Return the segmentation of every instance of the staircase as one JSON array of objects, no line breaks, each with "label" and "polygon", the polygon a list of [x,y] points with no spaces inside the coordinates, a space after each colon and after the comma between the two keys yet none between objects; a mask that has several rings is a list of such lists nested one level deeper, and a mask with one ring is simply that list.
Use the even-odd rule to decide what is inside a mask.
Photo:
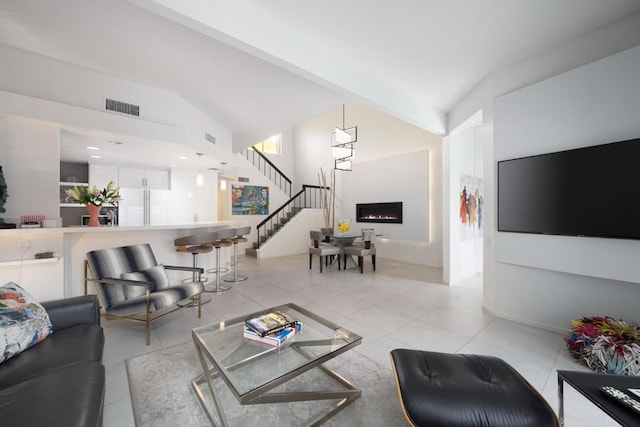
[{"label": "staircase", "polygon": [[254,146],[253,147],[242,150],[240,154],[244,157],[267,178],[288,196],[291,197],[292,187],[292,181],[282,172],[261,152]]},{"label": "staircase", "polygon": [[321,186],[303,185],[303,188],[278,209],[271,214],[257,226],[257,241],[253,242],[253,247],[244,249],[247,255],[257,257],[257,250],[272,238],[294,217],[305,208],[321,208]]}]

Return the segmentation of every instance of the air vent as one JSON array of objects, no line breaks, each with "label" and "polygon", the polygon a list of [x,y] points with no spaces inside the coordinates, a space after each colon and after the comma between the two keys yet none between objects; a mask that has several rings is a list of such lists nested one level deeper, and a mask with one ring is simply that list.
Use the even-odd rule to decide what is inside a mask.
[{"label": "air vent", "polygon": [[113,111],[121,113],[135,116],[139,117],[140,113],[140,107],[136,105],[126,103],[106,98],[106,110]]},{"label": "air vent", "polygon": [[241,182],[249,182],[249,178],[247,177],[238,177],[238,181]]},{"label": "air vent", "polygon": [[206,140],[212,143],[212,144],[216,144],[216,138],[212,135],[206,132],[205,133],[205,140]]}]

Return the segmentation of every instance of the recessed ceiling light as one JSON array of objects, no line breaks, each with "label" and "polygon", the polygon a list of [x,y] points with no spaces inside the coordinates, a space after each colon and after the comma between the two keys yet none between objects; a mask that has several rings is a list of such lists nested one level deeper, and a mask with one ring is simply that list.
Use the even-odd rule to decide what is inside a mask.
[{"label": "recessed ceiling light", "polygon": [[89,157],[93,158],[98,159],[102,158],[102,156],[96,155],[92,155]]},{"label": "recessed ceiling light", "polygon": [[178,159],[183,160],[187,160],[187,157],[185,156],[178,156]]},{"label": "recessed ceiling light", "polygon": [[97,151],[101,149],[99,147],[91,146],[89,146],[85,147],[89,150],[95,150]]}]

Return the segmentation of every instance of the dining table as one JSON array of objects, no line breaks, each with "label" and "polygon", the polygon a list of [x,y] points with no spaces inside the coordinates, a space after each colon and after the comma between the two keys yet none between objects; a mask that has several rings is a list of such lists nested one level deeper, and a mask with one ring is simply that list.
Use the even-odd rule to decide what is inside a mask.
[{"label": "dining table", "polygon": [[[347,232],[343,233],[336,233],[330,236],[336,243],[340,250],[340,257],[344,260],[344,248],[348,246],[352,246],[357,238],[359,238],[363,235],[359,232]],[[351,255],[348,255],[345,262],[344,269],[349,269],[356,268],[357,264]],[[334,259],[333,265],[336,261]]]}]

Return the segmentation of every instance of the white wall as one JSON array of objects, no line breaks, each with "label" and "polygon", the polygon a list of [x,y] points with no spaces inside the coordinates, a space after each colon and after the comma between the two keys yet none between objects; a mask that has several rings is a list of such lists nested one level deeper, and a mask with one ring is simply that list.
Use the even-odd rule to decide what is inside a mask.
[{"label": "white wall", "polygon": [[[495,175],[493,105],[496,97],[623,51],[640,44],[640,13],[590,33],[555,46],[550,49],[494,71],[467,94],[460,101],[449,113],[448,128],[454,129],[479,110],[483,110],[483,125],[481,130],[488,142],[484,146],[485,215],[484,244],[483,256],[484,260],[483,274],[485,306],[493,305],[497,298],[504,298],[503,306],[513,303],[513,307],[500,315],[524,322],[535,323],[530,315],[518,315],[519,310],[524,314],[528,307],[516,304],[520,299],[510,299],[511,292],[504,292],[504,288],[495,287],[495,283],[499,280],[494,255],[499,246],[496,241]],[[554,299],[558,290],[541,288],[532,296],[533,300]],[[542,326],[556,328],[550,324],[561,325],[561,331],[567,330],[563,321],[552,320],[543,322]],[[513,282],[510,291],[517,292],[519,281],[528,281],[529,277],[522,276]],[[592,299],[593,297],[586,286],[583,295],[573,297]],[[563,277],[563,282],[573,280],[573,277]],[[544,123],[538,123],[541,129],[545,129]],[[563,314],[564,307],[555,314]]]},{"label": "white wall", "polygon": [[264,259],[290,255],[302,254],[306,254],[310,245],[310,241],[309,230],[318,230],[323,226],[324,222],[322,210],[318,209],[305,209],[288,222],[286,226],[280,230],[278,238],[270,240],[261,247],[258,253],[259,259]]},{"label": "white wall", "polygon": [[[355,145],[355,157],[352,172],[336,172],[336,220],[355,218],[355,203],[368,202],[403,201],[406,221],[402,224],[372,224],[384,237],[376,241],[379,256],[419,264],[442,267],[442,138],[359,102],[350,102],[345,105],[345,127],[358,126],[358,140]],[[317,175],[321,166],[326,171],[333,169],[330,147],[331,134],[337,126],[342,127],[342,105],[318,117],[301,124],[294,129],[295,159],[295,182],[298,187],[303,184],[318,185]]]},{"label": "white wall", "polygon": [[242,176],[249,179],[249,182],[240,182],[236,181],[228,182],[226,191],[218,191],[219,198],[220,214],[218,219],[223,220],[233,220],[251,226],[251,231],[250,235],[245,236],[249,242],[239,243],[238,250],[239,254],[243,254],[246,247],[251,249],[253,242],[257,241],[257,233],[256,226],[265,219],[268,215],[232,215],[232,186],[250,185],[263,186],[269,187],[269,215],[289,200],[289,197],[250,164],[242,155],[238,154],[235,159],[236,163],[242,170]]},{"label": "white wall", "polygon": [[60,129],[56,124],[42,121],[10,116],[0,116],[0,164],[3,168],[7,187],[8,198],[5,207],[6,213],[0,215],[8,222],[18,222],[21,215],[44,215],[49,219],[57,219],[59,215],[59,151]]},{"label": "white wall", "polygon": [[[75,111],[68,110],[45,111],[41,108],[16,111],[18,104],[7,105],[4,99],[0,106],[10,110],[5,112],[1,107],[0,112],[15,114],[83,127],[143,137],[173,141],[171,132],[165,137],[148,131],[143,135],[137,133],[145,126],[149,128],[151,124],[176,126],[182,130],[177,142],[202,144],[205,149],[213,145],[203,140],[205,131],[216,137],[216,148],[231,152],[231,133],[217,122],[190,104],[177,94],[89,69],[11,48],[0,46],[0,55],[3,59],[3,65],[0,69],[0,90],[22,95],[51,101],[71,107],[76,107]],[[130,118],[117,113],[107,112],[105,108],[105,98],[110,98],[140,106],[140,116],[113,128],[119,118]],[[102,115],[90,115],[90,111],[99,112]]]},{"label": "white wall", "polygon": [[[461,280],[482,272],[483,253],[482,234],[484,230],[484,223],[481,227],[461,222],[461,177],[474,177],[484,180],[483,147],[487,141],[481,133],[482,112],[479,111],[453,131],[445,140],[446,147],[445,161],[449,166],[445,173],[447,201],[446,211],[444,215],[443,226],[446,241],[443,277],[445,282],[453,286],[461,285]],[[465,183],[468,194],[473,193],[475,189],[469,186],[473,182]],[[484,198],[484,188],[480,191]]]},{"label": "white wall", "polygon": [[[21,119],[13,118],[10,126],[3,124],[4,137],[0,141],[3,155],[0,160],[10,181],[8,211],[3,217],[10,218],[34,212],[36,202],[41,213],[53,218],[59,217],[58,195],[59,169],[59,129],[61,124],[154,140],[161,140],[186,145],[202,152],[233,162],[237,161],[231,153],[231,132],[174,93],[112,76],[92,70],[17,50],[0,46],[4,66],[0,68],[0,114],[25,117]],[[140,118],[107,111],[103,108],[106,97],[140,105]],[[204,131],[216,136],[216,145],[204,140]],[[16,205],[16,199],[21,195],[20,205]],[[28,193],[37,197],[25,197]],[[45,126],[49,127],[45,136]]]},{"label": "white wall", "polygon": [[341,118],[337,118],[337,110],[330,113],[324,114],[303,123],[293,129],[295,167],[294,174],[294,193],[302,188],[302,185],[319,185],[318,174],[321,167],[327,174],[333,167],[333,162],[330,149],[331,134],[334,130],[336,126],[341,124]]},{"label": "white wall", "polygon": [[488,125],[493,122],[493,101],[495,97],[554,76],[620,52],[640,44],[640,14],[636,14],[620,21],[566,42],[558,44],[547,50],[494,71],[462,98],[448,114],[448,129],[453,130],[478,111],[482,109],[484,123]]},{"label": "white wall", "polygon": [[[343,174],[341,199],[342,213],[336,220],[344,219],[349,221],[356,230],[360,227],[374,227],[377,234],[382,234],[385,239],[424,242],[430,241],[429,231],[430,214],[431,210],[429,194],[430,186],[430,169],[429,152],[424,150],[414,152],[356,164],[352,172]],[[383,203],[385,202],[403,202],[403,224],[369,223],[356,223],[356,203]]]},{"label": "white wall", "polygon": [[[492,310],[506,317],[513,317],[559,329],[566,329],[571,319],[592,315],[604,315],[623,318],[630,321],[640,321],[636,303],[640,297],[640,242],[614,239],[531,235],[512,233],[495,233],[495,275],[492,292],[485,297],[485,304]],[[495,144],[494,149],[495,161],[635,138],[640,137],[640,123],[638,116],[640,105],[640,46],[503,96],[496,99],[494,112]]]},{"label": "white wall", "polygon": [[[0,230],[1,235],[0,242],[0,286],[12,281],[20,285],[39,301],[44,301],[62,298],[64,297],[63,273],[64,269],[63,248],[63,236],[60,228],[37,228],[31,229]],[[35,253],[50,251],[54,253],[54,258],[39,260],[34,259]],[[25,250],[20,250],[20,241],[30,241],[32,245],[31,249]]]}]

